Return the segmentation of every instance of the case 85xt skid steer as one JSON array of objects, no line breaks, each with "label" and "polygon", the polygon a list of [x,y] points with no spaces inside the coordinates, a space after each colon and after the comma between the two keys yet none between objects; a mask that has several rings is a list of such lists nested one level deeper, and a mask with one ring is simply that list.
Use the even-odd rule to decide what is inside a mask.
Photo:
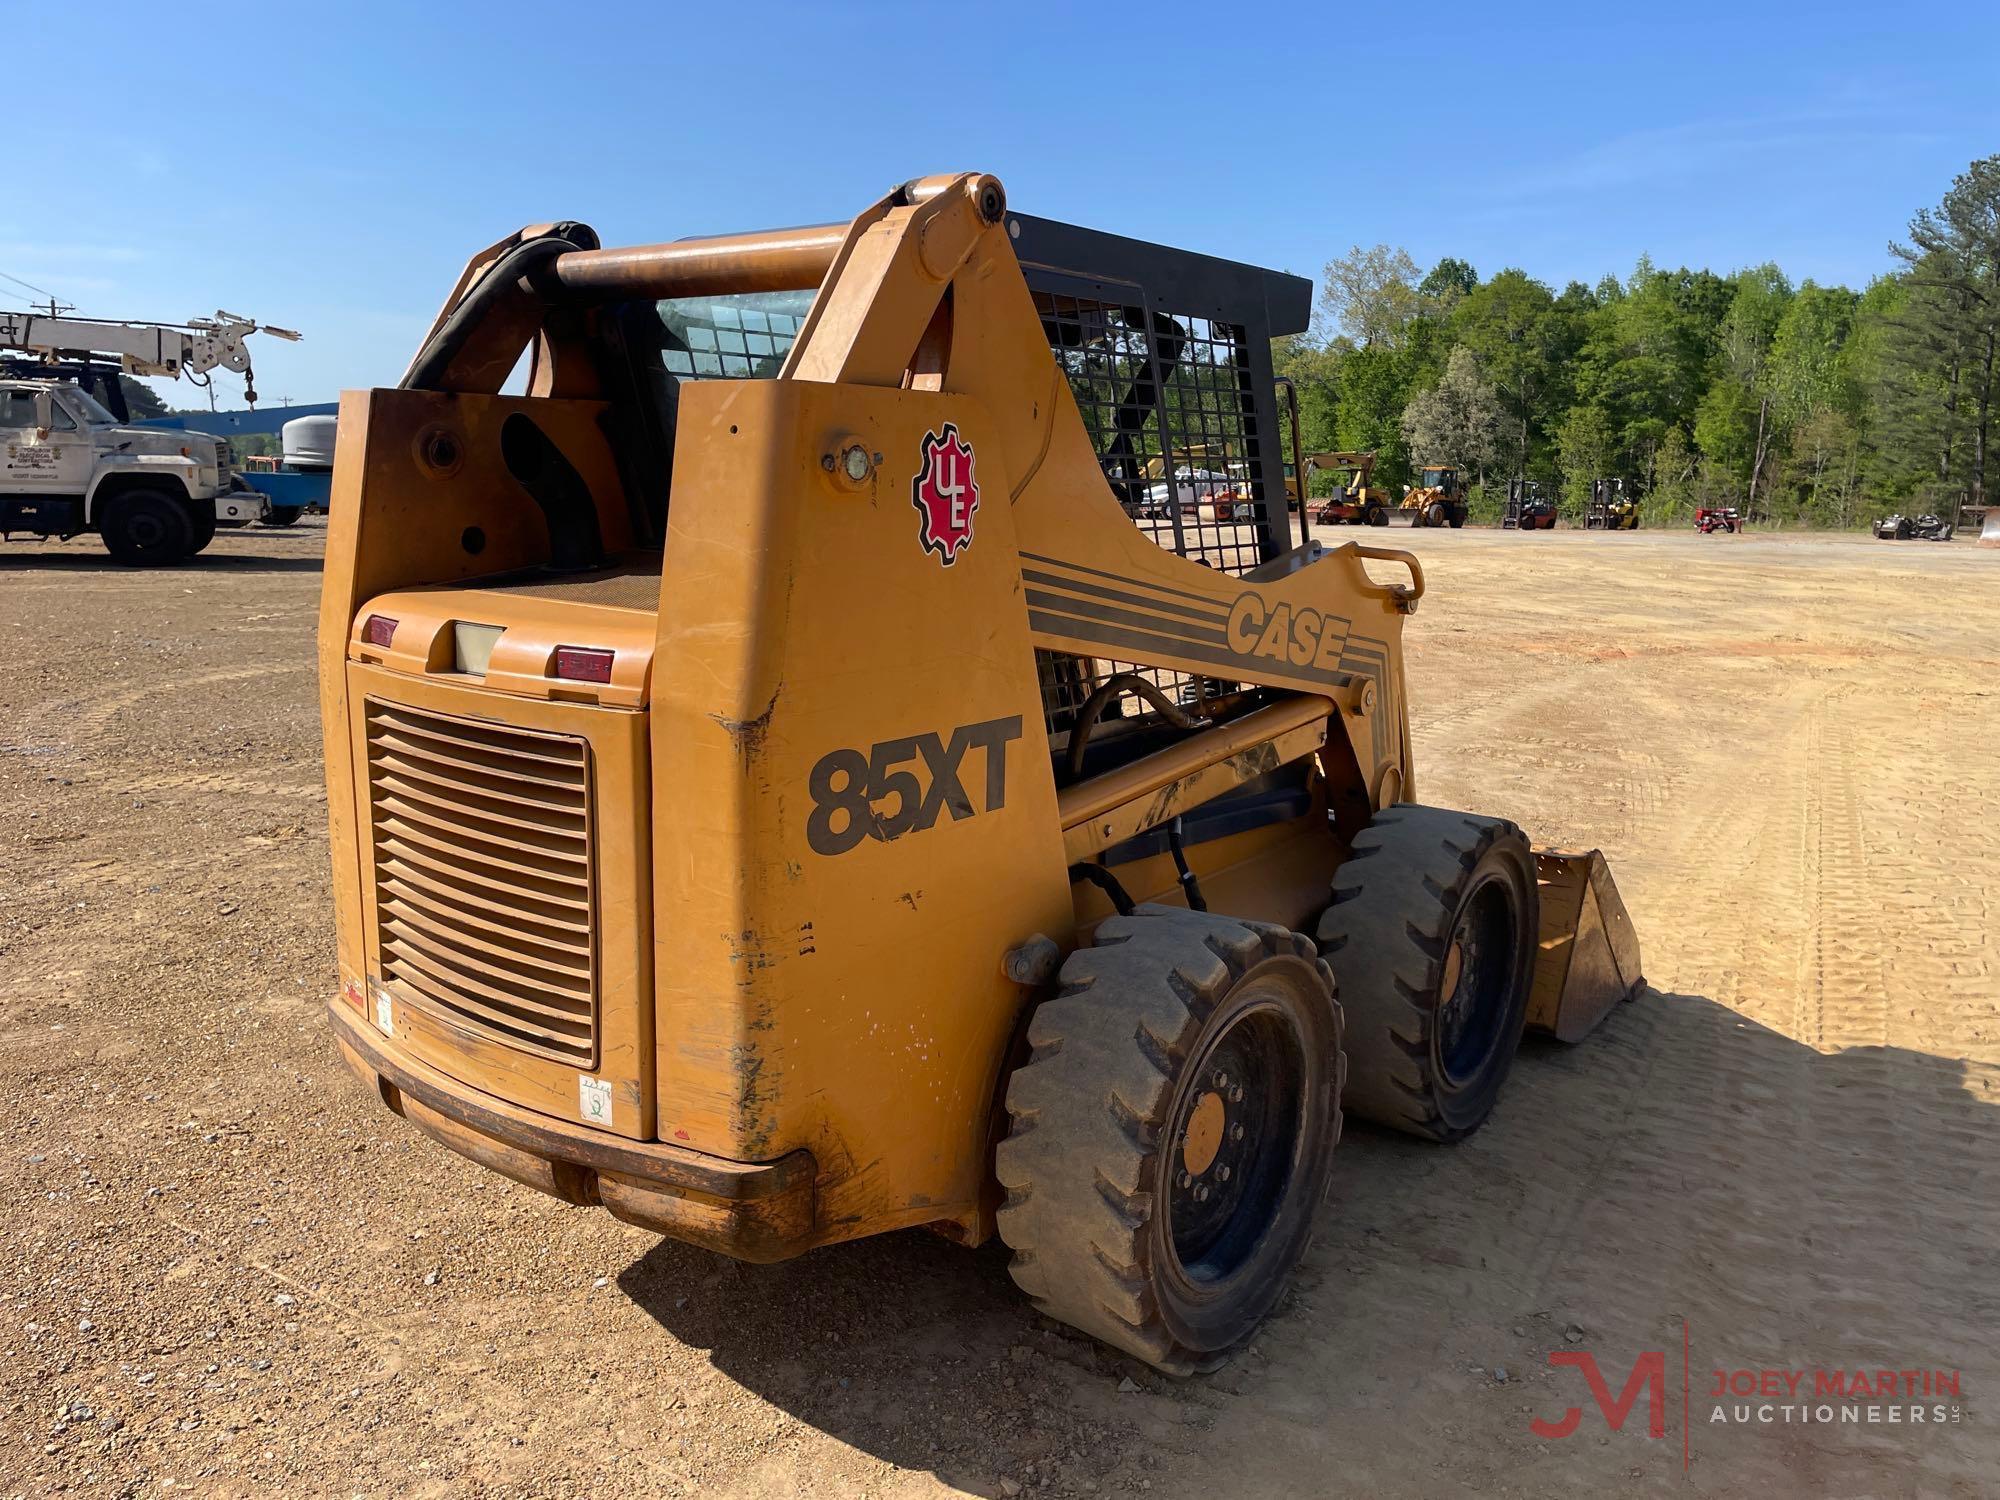
[{"label": "case 85xt skid steer", "polygon": [[[530,228],[474,258],[399,387],[344,396],[319,638],[342,980],[330,1016],[344,1055],[387,1105],[458,1153],[556,1196],[752,1262],[911,1225],[1012,1246],[1014,1276],[1041,1309],[1170,1372],[1216,1364],[1273,1305],[1320,1212],[1344,1109],[1444,1142],[1474,1130],[1491,1110],[1525,1022],[1574,1040],[1639,983],[1635,941],[1599,855],[1538,855],[1507,821],[1415,805],[1400,634],[1424,587],[1406,553],[1290,542],[1268,351],[1270,334],[1304,327],[1310,287],[1297,279],[1010,213],[992,177],[956,174],[898,188],[843,225],[606,251],[580,223]],[[1148,467],[1191,447],[1226,456],[1252,498],[1221,513],[1148,504]],[[526,395],[497,393],[523,350],[532,350]]]}]

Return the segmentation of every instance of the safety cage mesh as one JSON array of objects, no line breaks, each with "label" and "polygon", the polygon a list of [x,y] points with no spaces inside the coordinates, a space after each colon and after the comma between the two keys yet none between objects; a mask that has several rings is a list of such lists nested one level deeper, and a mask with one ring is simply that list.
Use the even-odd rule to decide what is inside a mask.
[{"label": "safety cage mesh", "polygon": [[[1034,295],[1047,340],[1066,377],[1113,494],[1137,527],[1159,545],[1208,567],[1240,575],[1266,560],[1266,515],[1257,406],[1245,328],[1239,325],[1055,291],[1037,290]],[[1045,724],[1052,741],[1066,737],[1084,701],[1098,685],[1116,673],[1135,672],[1190,709],[1229,686],[1175,671],[1136,663],[1078,658],[1044,651],[1036,653]],[[1129,692],[1110,702],[1106,719],[1145,718],[1152,711]]]}]

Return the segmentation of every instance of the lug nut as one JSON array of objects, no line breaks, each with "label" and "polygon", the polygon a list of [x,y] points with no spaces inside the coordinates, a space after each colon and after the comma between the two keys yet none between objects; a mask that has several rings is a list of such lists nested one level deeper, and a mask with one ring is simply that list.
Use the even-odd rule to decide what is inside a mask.
[{"label": "lug nut", "polygon": [[1185,1189],[1191,1186],[1193,1180],[1191,1174],[1184,1170],[1180,1175],[1178,1184],[1180,1188]]},{"label": "lug nut", "polygon": [[1228,1085],[1228,1079],[1227,1074],[1219,1070],[1213,1074],[1213,1085],[1218,1091],[1226,1089]]},{"label": "lug nut", "polygon": [[1232,1174],[1232,1169],[1226,1164],[1218,1168],[1218,1180],[1226,1183],[1230,1178]]},{"label": "lug nut", "polygon": [[1231,1126],[1231,1139],[1237,1141],[1243,1140],[1245,1132],[1245,1128],[1240,1122]]},{"label": "lug nut", "polygon": [[1231,1103],[1241,1103],[1245,1092],[1240,1084],[1231,1089],[1229,1096]]},{"label": "lug nut", "polygon": [[1209,1188],[1205,1184],[1196,1187],[1194,1191],[1194,1197],[1197,1202],[1206,1202],[1210,1194]]}]

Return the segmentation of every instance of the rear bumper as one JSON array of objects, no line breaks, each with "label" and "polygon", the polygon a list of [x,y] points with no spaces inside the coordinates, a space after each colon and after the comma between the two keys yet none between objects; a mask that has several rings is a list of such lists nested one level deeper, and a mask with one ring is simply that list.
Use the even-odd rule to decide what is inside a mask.
[{"label": "rear bumper", "polygon": [[469,1087],[385,1045],[341,999],[329,1002],[329,1018],[345,1059],[388,1107],[448,1148],[506,1176],[571,1203],[602,1205],[619,1218],[670,1237],[751,1262],[771,1262],[797,1255],[816,1243],[815,1188],[818,1168],[811,1154],[800,1149],[770,1163],[743,1163],[661,1143],[632,1142],[521,1108]]}]

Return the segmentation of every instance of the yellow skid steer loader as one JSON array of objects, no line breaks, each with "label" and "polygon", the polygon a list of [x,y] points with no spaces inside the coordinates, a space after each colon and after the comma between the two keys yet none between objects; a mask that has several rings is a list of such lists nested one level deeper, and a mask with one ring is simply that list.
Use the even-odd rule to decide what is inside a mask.
[{"label": "yellow skid steer loader", "polygon": [[[1268,341],[1306,325],[1310,285],[1295,278],[1012,213],[993,177],[958,173],[900,186],[844,224],[608,250],[579,222],[533,226],[473,258],[399,386],[343,397],[319,641],[339,944],[331,1023],[343,1054],[385,1105],[455,1151],[550,1194],[752,1262],[912,1225],[1012,1246],[1015,1278],[1043,1310],[1171,1372],[1210,1369],[1250,1334],[1283,1289],[1325,1195],[1344,1109],[1441,1142],[1474,1131],[1492,1109],[1526,1023],[1574,1040],[1640,984],[1636,943],[1600,857],[1538,854],[1508,821],[1416,805],[1401,637],[1425,584],[1407,553],[1290,537]],[[1231,481],[1230,506],[1155,503],[1186,452]],[[499,393],[525,350],[526,393]]]}]

